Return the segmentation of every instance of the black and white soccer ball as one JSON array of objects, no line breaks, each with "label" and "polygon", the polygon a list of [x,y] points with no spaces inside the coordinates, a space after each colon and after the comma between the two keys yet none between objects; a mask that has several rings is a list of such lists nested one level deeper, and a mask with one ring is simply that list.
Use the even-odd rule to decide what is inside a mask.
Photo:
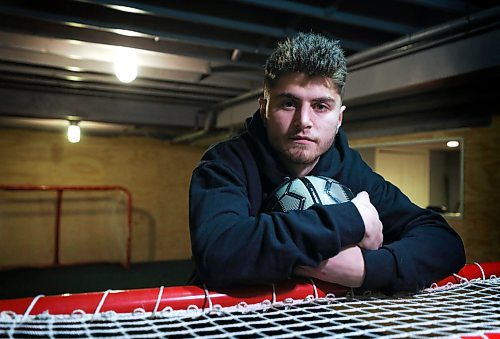
[{"label": "black and white soccer ball", "polygon": [[322,176],[304,176],[306,177],[296,178],[288,181],[283,184],[274,191],[269,198],[265,210],[269,212],[274,211],[286,212],[292,210],[305,210],[315,204],[328,205],[346,202],[355,197],[349,188],[330,178]]}]

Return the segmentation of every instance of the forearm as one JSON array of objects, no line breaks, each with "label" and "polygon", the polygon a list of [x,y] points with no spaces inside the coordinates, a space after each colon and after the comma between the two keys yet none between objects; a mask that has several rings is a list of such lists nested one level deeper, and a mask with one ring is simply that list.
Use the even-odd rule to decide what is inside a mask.
[{"label": "forearm", "polygon": [[342,285],[348,287],[360,287],[363,283],[365,276],[365,265],[361,249],[357,246],[349,246],[344,248],[335,256],[321,262],[318,267],[300,266],[295,268],[294,273],[298,275],[312,277],[321,280]]},{"label": "forearm", "polygon": [[[295,265],[317,265],[325,256],[336,255],[340,250],[341,237],[346,237],[335,227],[310,227],[306,220],[315,219],[307,216],[315,213],[311,211],[301,211],[303,215],[298,221],[287,213],[273,216],[264,214],[257,217],[220,217],[199,225],[191,232],[193,255],[203,280],[208,284],[214,286],[220,286],[245,283],[269,283],[289,278]],[[354,238],[351,242],[356,242],[360,238]]]},{"label": "forearm", "polygon": [[462,242],[453,230],[429,225],[412,230],[400,240],[387,245],[376,251],[362,250],[366,265],[366,279],[361,287],[364,290],[380,290],[389,294],[404,291],[414,292],[427,287],[431,284],[459,270],[465,264],[465,256]]}]

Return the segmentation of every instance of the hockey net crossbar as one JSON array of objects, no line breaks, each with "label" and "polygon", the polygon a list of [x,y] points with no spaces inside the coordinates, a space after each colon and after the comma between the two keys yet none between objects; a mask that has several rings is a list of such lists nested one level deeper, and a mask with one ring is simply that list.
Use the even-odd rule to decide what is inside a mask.
[{"label": "hockey net crossbar", "polygon": [[75,294],[6,300],[0,300],[0,337],[63,337],[67,338],[112,337],[138,338],[155,337],[184,338],[188,337],[235,338],[348,337],[384,337],[388,338],[415,337],[437,337],[500,338],[500,262],[494,263],[468,264],[458,273],[440,281],[417,294],[392,296],[376,294],[356,295],[349,289],[336,285],[310,280],[296,280],[267,287],[226,291],[213,291],[195,286],[163,287],[151,289]]}]

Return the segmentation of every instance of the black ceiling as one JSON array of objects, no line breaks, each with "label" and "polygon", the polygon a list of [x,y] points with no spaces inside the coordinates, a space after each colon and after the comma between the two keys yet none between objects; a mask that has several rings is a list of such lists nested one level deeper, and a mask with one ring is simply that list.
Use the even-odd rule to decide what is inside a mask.
[{"label": "black ceiling", "polygon": [[[452,0],[369,0],[329,1],[319,0],[287,1],[282,0],[182,1],[67,0],[39,1],[1,0],[0,5],[0,91],[10,104],[4,104],[0,111],[0,116],[59,119],[70,116],[102,123],[119,123],[139,129],[149,126],[163,129],[167,135],[173,136],[200,128],[203,124],[203,113],[218,104],[260,88],[263,63],[278,41],[299,31],[314,31],[340,40],[349,58],[386,43],[495,7],[499,1],[477,0],[472,1]],[[138,49],[139,77],[130,84],[121,84],[113,74],[112,61],[117,58],[114,49],[117,45]]]}]

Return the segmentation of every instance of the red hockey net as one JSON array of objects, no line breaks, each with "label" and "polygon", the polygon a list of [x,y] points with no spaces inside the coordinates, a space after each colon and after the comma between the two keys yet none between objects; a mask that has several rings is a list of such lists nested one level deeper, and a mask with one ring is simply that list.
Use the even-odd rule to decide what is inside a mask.
[{"label": "red hockey net", "polygon": [[172,287],[53,296],[4,300],[0,300],[0,336],[13,337],[70,337],[74,338],[101,337],[121,337],[132,338],[155,337],[184,338],[188,337],[231,338],[352,337],[379,337],[390,338],[413,337],[455,337],[500,338],[500,262],[467,265],[456,275],[451,276],[416,294],[394,296],[374,295],[353,295],[349,289],[336,285],[315,281],[298,280],[260,288],[222,291],[213,291],[193,286]]},{"label": "red hockey net", "polygon": [[126,188],[119,186],[83,186],[19,185],[0,185],[0,238],[2,242],[0,249],[0,268],[52,266],[104,262],[121,262],[128,267],[130,263],[131,251],[132,209],[132,195]]}]

